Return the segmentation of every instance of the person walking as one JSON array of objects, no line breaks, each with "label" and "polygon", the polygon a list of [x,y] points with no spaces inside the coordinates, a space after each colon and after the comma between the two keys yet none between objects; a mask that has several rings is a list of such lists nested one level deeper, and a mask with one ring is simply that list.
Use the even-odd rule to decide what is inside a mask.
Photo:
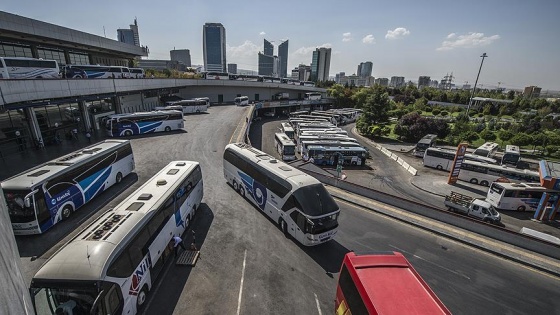
[{"label": "person walking", "polygon": [[174,249],[175,257],[177,256],[178,252],[179,245],[183,250],[186,250],[186,248],[183,243],[183,241],[180,236],[175,236],[173,237],[174,245]]},{"label": "person walking", "polygon": [[92,139],[91,141],[91,136],[90,132],[87,132],[86,135],[86,137],[89,143],[91,143]]}]

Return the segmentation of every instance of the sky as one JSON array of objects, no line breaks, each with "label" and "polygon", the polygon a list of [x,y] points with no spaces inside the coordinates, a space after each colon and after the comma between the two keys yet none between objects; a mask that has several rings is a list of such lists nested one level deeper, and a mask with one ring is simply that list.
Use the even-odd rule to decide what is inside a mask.
[{"label": "sky", "polygon": [[239,69],[258,70],[257,53],[263,50],[263,38],[272,41],[277,45],[283,40],[289,39],[288,73],[300,63],[310,65],[313,50],[318,47],[328,47],[332,49],[330,76],[343,71],[348,75],[355,74],[359,63],[369,61],[373,63],[373,77],[404,76],[406,81],[416,82],[419,76],[425,75],[439,81],[447,74],[454,76],[453,82],[459,87],[466,83],[474,85],[482,60],[481,55],[487,53],[481,69],[478,87],[516,89],[531,85],[542,87],[544,93],[548,90],[560,91],[560,0],[510,1],[503,0],[469,1],[404,0],[396,1],[358,0],[335,1],[331,0],[283,1],[230,0],[182,1],[161,0],[109,1],[73,1],[51,0],[44,2],[25,0],[3,0],[0,10],[109,38],[116,39],[117,28],[128,28],[137,17],[141,45],[149,47],[149,59],[170,59],[169,51],[173,49],[189,49],[193,65],[202,65],[202,29],[205,22],[222,23],[226,29],[227,63],[237,63]]}]

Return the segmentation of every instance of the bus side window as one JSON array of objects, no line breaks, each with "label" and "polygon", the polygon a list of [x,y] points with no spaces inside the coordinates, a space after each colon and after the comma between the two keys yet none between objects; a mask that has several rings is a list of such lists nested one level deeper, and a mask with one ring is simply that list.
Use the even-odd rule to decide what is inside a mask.
[{"label": "bus side window", "polygon": [[511,190],[506,190],[505,194],[504,192],[504,197],[515,197],[515,192],[517,191]]},{"label": "bus side window", "polygon": [[122,298],[120,294],[120,289],[117,290],[117,285],[113,284],[109,291],[106,295],[104,299],[105,309],[105,314],[117,314],[120,308],[122,311]]},{"label": "bus side window", "polygon": [[367,309],[358,290],[355,285],[349,272],[346,266],[343,265],[339,278],[339,285],[348,307],[352,314],[368,314]]},{"label": "bus side window", "polygon": [[51,218],[51,215],[47,207],[42,189],[40,189],[38,193],[35,194],[35,200],[37,212],[37,218],[40,225]]}]

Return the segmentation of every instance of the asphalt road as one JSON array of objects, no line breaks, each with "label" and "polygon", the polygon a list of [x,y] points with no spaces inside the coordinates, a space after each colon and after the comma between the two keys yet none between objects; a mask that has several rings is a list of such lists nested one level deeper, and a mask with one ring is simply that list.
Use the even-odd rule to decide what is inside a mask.
[{"label": "asphalt road", "polygon": [[[86,223],[111,206],[116,204],[173,159],[192,159],[201,163],[203,173],[205,197],[192,225],[202,255],[195,267],[166,265],[148,298],[144,314],[333,314],[337,274],[344,254],[350,250],[361,251],[393,250],[403,252],[451,311],[456,314],[552,314],[560,311],[560,279],[552,277],[385,217],[340,201],[341,214],[339,232],[334,240],[318,247],[306,248],[285,237],[270,220],[226,184],[222,170],[222,153],[238,123],[242,123],[246,108],[224,106],[211,107],[208,114],[185,116],[185,132],[161,134],[131,139],[136,161],[136,176],[129,179],[130,183],[112,188],[106,192],[119,191],[107,196],[108,201],[96,205],[90,204],[83,209],[84,217],[73,218],[72,224],[61,224],[56,234],[54,229],[42,237],[49,243],[38,251],[32,244],[40,239],[18,238],[20,247],[29,249],[21,261],[28,281],[43,261],[77,230],[80,222]],[[387,166],[378,166],[377,174],[398,176],[398,169],[390,170]],[[255,124],[254,146],[258,145],[258,134],[269,134]],[[35,252],[43,255],[32,263],[28,257]],[[269,136],[261,137],[260,144],[270,141]],[[269,126],[268,121],[263,120],[264,126]]]}]

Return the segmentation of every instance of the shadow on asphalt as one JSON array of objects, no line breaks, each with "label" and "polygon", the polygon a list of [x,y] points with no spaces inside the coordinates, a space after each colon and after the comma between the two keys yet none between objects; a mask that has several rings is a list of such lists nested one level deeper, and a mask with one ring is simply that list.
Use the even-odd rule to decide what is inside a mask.
[{"label": "shadow on asphalt", "polygon": [[453,186],[469,191],[476,194],[483,195],[485,196],[487,194],[488,188],[488,187],[481,186],[480,185],[481,189],[473,187],[463,184],[459,182],[456,182]]},{"label": "shadow on asphalt", "polygon": [[323,268],[328,276],[332,278],[334,273],[338,273],[342,264],[343,259],[346,253],[351,251],[339,243],[335,240],[331,240],[323,244],[311,247],[307,247],[302,245],[298,243],[298,246],[307,254],[318,264]]},{"label": "shadow on asphalt", "polygon": [[42,234],[36,235],[28,235],[16,236],[16,241],[18,248],[20,257],[37,257],[48,258],[66,242],[62,242],[59,246],[54,246],[66,237],[70,235],[75,235],[82,231],[77,228],[93,216],[98,217],[106,211],[100,211],[110,202],[139,180],[137,173],[131,173],[123,179],[122,183],[112,186],[81,208],[77,209],[70,218],[63,222],[60,222]]},{"label": "shadow on asphalt", "polygon": [[[148,296],[148,301],[145,308],[138,314],[156,314],[161,315],[168,314],[172,314],[184,290],[176,288],[183,288],[187,281],[194,266],[174,265],[176,259],[171,253],[170,258],[165,262],[165,266],[160,276],[155,282]],[[192,231],[195,231],[196,245],[200,252],[198,260],[204,259],[203,249],[206,237],[214,218],[213,210],[205,203],[201,203],[191,224],[190,228],[186,230],[182,237],[187,249],[193,241],[193,235]],[[151,301],[165,301],[165,305],[152,304]]]}]

